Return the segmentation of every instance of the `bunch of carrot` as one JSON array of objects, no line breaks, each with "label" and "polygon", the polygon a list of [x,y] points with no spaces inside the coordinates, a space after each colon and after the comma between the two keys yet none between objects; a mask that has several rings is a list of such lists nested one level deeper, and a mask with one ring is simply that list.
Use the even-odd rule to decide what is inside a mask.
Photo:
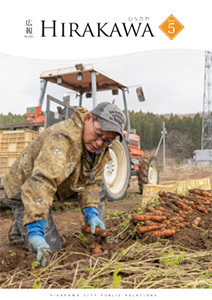
[{"label": "bunch of carrot", "polygon": [[90,248],[93,254],[97,254],[102,253],[102,252],[97,242],[97,241],[106,242],[106,237],[107,235],[106,230],[104,230],[98,226],[96,226],[95,230],[95,234],[93,234],[91,233],[91,229],[90,225],[86,225],[82,227],[82,231],[84,235],[86,235],[90,237]]},{"label": "bunch of carrot", "polygon": [[155,206],[147,206],[144,214],[133,215],[132,221],[134,224],[138,224],[137,228],[137,232],[145,236],[150,235],[154,237],[158,237],[162,238],[171,236],[185,227],[192,226],[199,226],[203,215],[212,212],[212,193],[199,189],[190,189],[188,195],[183,195],[175,193],[167,192],[162,191],[158,193],[160,203]]}]

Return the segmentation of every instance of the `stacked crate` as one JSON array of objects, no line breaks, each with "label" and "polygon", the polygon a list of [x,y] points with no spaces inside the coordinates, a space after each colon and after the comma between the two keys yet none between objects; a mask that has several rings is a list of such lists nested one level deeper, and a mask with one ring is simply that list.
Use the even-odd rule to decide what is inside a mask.
[{"label": "stacked crate", "polygon": [[3,183],[3,178],[8,172],[10,168],[16,159],[20,154],[32,141],[39,133],[28,129],[26,130],[4,131],[0,131],[0,185],[4,184]]}]

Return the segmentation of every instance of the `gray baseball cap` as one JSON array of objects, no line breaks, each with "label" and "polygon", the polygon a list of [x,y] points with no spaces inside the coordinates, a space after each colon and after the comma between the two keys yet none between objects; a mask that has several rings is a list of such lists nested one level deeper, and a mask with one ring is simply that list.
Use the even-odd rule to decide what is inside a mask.
[{"label": "gray baseball cap", "polygon": [[90,112],[94,115],[98,116],[98,120],[102,129],[106,131],[109,131],[116,132],[120,135],[121,142],[124,137],[123,134],[123,130],[125,126],[126,120],[126,118],[123,112],[116,105],[109,102],[103,102],[99,104]]}]

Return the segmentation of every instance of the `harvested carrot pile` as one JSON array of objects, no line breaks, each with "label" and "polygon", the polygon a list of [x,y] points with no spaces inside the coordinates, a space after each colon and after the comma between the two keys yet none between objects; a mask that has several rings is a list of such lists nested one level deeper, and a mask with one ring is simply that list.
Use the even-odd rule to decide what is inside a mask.
[{"label": "harvested carrot pile", "polygon": [[162,238],[171,236],[178,232],[183,228],[188,227],[196,227],[200,226],[206,214],[211,213],[212,215],[212,194],[204,190],[198,189],[190,189],[188,195],[184,195],[168,192],[158,192],[160,203],[154,206],[147,206],[145,212],[141,214],[134,215],[132,218],[132,222],[137,225],[137,233],[140,235],[156,237]]}]

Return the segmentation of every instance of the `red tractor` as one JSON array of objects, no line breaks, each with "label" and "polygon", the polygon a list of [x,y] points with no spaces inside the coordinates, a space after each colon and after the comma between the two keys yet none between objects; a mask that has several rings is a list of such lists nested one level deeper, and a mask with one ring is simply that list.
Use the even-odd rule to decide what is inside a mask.
[{"label": "red tractor", "polygon": [[26,114],[27,116],[26,123],[40,123],[45,122],[45,115],[42,114],[41,110],[41,106],[34,106],[36,107],[31,107],[27,108],[27,112]]}]

